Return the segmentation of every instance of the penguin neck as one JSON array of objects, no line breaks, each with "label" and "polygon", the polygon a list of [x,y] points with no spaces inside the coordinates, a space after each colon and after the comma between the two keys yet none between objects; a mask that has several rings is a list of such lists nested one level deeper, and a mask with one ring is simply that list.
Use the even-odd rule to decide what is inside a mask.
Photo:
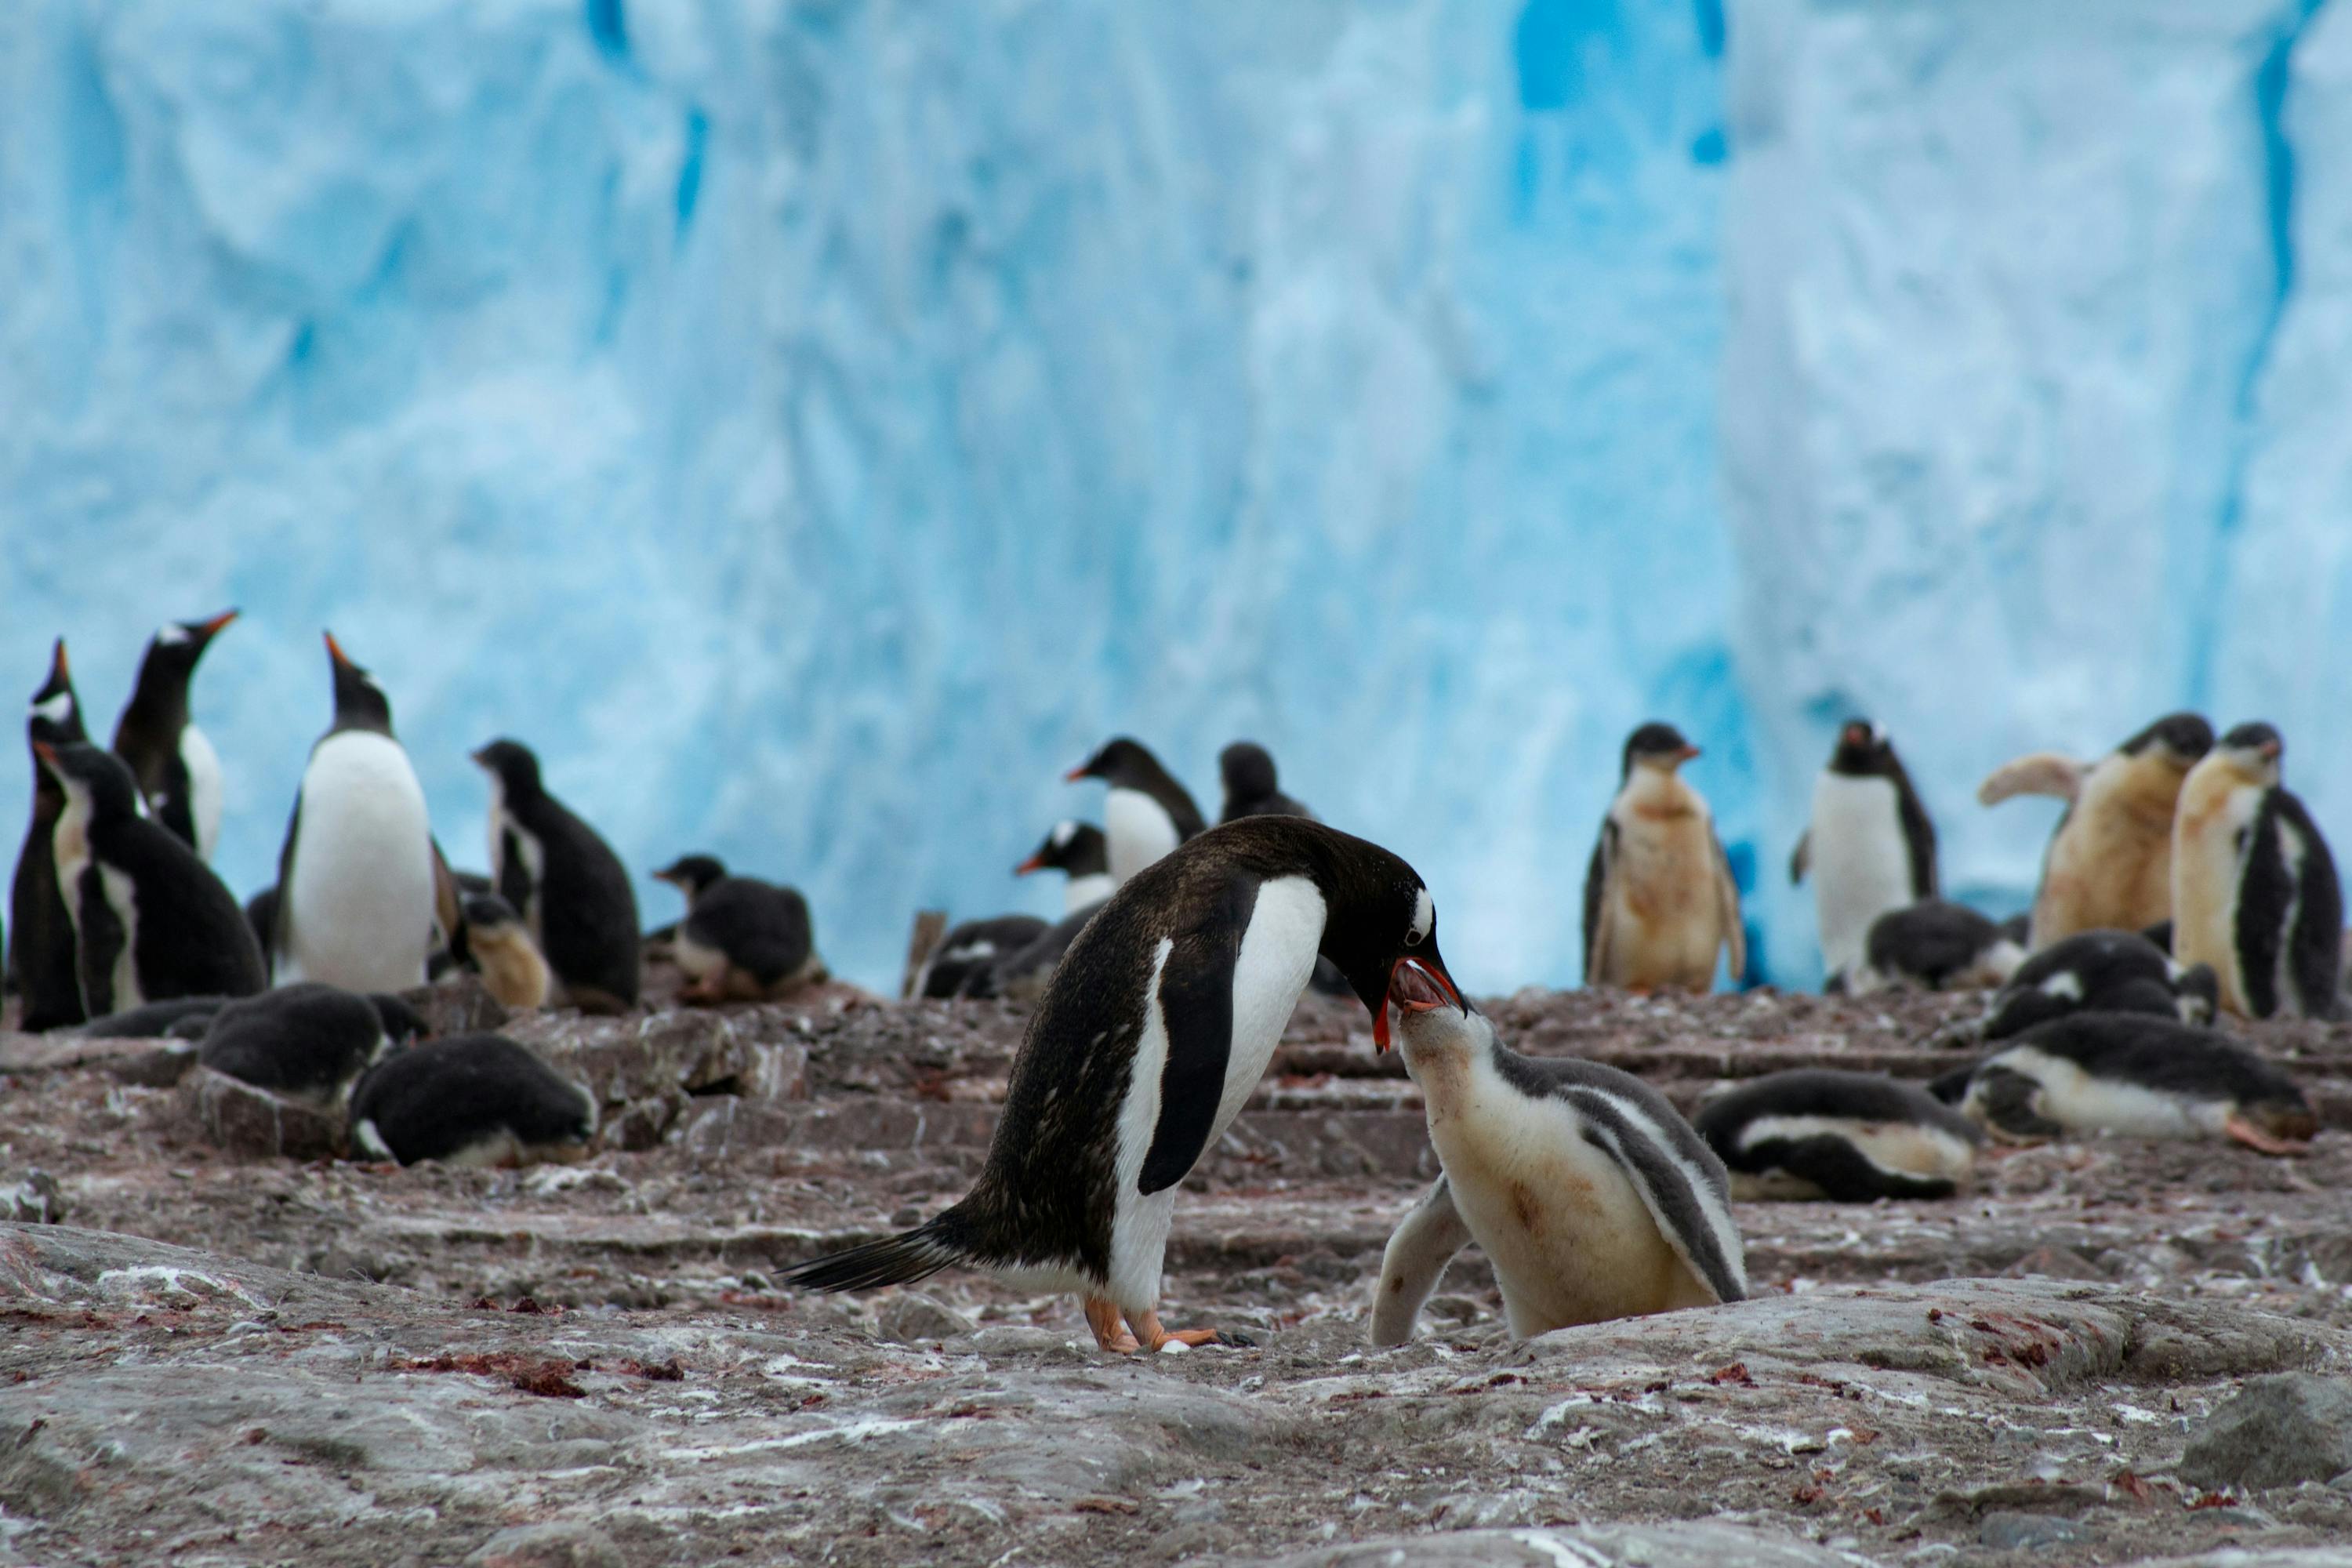
[{"label": "penguin neck", "polygon": [[1698,797],[1676,773],[1636,763],[1620,791],[1620,803],[1629,811],[1645,818],[1666,819],[1695,815],[1704,810]]},{"label": "penguin neck", "polygon": [[1118,885],[1107,871],[1069,876],[1066,884],[1064,910],[1066,915],[1075,914],[1093,907],[1109,897]]},{"label": "penguin neck", "polygon": [[191,671],[173,671],[150,665],[142,667],[132,695],[118,723],[116,741],[118,750],[126,738],[136,736],[165,741],[176,736],[189,721],[189,686]]}]

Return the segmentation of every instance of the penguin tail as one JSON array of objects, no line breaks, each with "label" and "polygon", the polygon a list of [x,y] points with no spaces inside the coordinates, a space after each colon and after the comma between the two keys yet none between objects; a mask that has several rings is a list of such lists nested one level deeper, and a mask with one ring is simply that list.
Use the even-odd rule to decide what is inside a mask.
[{"label": "penguin tail", "polygon": [[913,1229],[802,1262],[782,1272],[782,1282],[798,1288],[831,1292],[864,1289],[920,1281],[950,1267],[972,1260],[963,1238],[964,1225],[958,1208],[951,1208]]}]

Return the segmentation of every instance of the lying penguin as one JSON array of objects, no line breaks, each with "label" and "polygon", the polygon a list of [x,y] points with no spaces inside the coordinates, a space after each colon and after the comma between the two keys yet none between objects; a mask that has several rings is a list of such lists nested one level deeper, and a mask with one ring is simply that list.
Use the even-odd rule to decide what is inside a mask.
[{"label": "lying penguin", "polygon": [[2011,1038],[2037,1025],[2076,1012],[2142,1013],[2193,1025],[2211,1022],[2218,1004],[2218,984],[2210,965],[2181,966],[2143,934],[2119,931],[2095,931],[2074,935],[2041,951],[2019,967],[1997,998],[1979,1034],[1986,1041]]},{"label": "lying penguin", "polygon": [[1731,1195],[1742,1200],[1786,1198],[1866,1203],[1881,1197],[1933,1199],[1951,1196],[1969,1173],[1984,1136],[1975,1124],[1924,1089],[1879,1074],[1827,1069],[1795,1069],[1766,1075],[1710,1099],[1694,1119],[1695,1129],[1728,1167]]},{"label": "lying penguin", "polygon": [[2004,1048],[1979,1062],[1966,1079],[1959,1108],[1999,1138],[2016,1142],[2041,1142],[2067,1131],[2095,1131],[2150,1138],[2225,1138],[2273,1155],[2303,1152],[2318,1130],[2317,1120],[2301,1089],[2281,1069],[2214,1032],[2146,1015],[2081,1013],[2031,1027]]},{"label": "lying penguin", "polygon": [[1576,1058],[1529,1058],[1506,1048],[1485,1016],[1457,1007],[1410,958],[1396,970],[1390,994],[1402,1015],[1398,1035],[1407,1069],[1424,1095],[1429,1131],[1444,1173],[1394,1232],[1385,1251],[1371,1321],[1371,1343],[1391,1346],[1409,1340],[1420,1309],[1454,1253],[1474,1239],[1493,1263],[1512,1334],[1522,1339],[1562,1327],[1742,1299],[1747,1290],[1742,1244],[1729,1205],[1725,1165],[1661,1095],[1631,1074]]},{"label": "lying penguin", "polygon": [[305,981],[227,1004],[215,1014],[198,1050],[202,1065],[282,1097],[326,1108],[338,1104],[352,1082],[389,1049],[424,1032],[423,1019],[398,996],[362,994],[320,983]]},{"label": "lying penguin", "polygon": [[1931,898],[1879,916],[1869,927],[1864,961],[1844,975],[1844,991],[1857,996],[1903,984],[1933,991],[1990,987],[2003,984],[2025,959],[2024,950],[1997,923],[1964,905]]},{"label": "lying penguin", "polygon": [[437,1040],[387,1056],[361,1079],[351,1098],[351,1145],[370,1157],[409,1164],[426,1160],[475,1166],[509,1166],[541,1162],[573,1163],[591,1152],[597,1123],[594,1100],[584,1088],[564,1078],[526,1047],[499,1034],[472,1034]]},{"label": "lying penguin", "polygon": [[679,924],[675,945],[676,960],[690,979],[680,998],[706,1002],[773,999],[827,978],[827,969],[814,949],[810,912],[798,890],[730,874],[714,856],[686,856],[654,876],[678,888],[688,897],[688,912]]}]

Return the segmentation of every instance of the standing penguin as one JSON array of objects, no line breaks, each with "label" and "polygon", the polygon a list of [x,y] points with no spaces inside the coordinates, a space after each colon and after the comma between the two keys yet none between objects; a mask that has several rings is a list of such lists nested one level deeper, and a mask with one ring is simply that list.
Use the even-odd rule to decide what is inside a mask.
[{"label": "standing penguin", "polygon": [[1068,783],[1088,778],[1101,779],[1109,785],[1105,810],[1109,874],[1120,883],[1204,830],[1205,823],[1188,792],[1167,773],[1151,752],[1132,739],[1122,737],[1108,742],[1096,754],[1066,775]]},{"label": "standing penguin", "polygon": [[436,910],[436,858],[422,790],[408,757],[394,735],[387,696],[326,636],[333,681],[334,720],[314,746],[301,780],[281,856],[272,955],[274,977],[280,985],[313,979],[362,992],[396,992],[425,984]]},{"label": "standing penguin", "polygon": [[508,900],[495,893],[480,893],[466,898],[463,908],[467,955],[490,994],[509,1011],[531,1011],[549,1005],[554,985],[551,970],[523,922]]},{"label": "standing penguin", "polygon": [[1880,916],[1937,896],[1937,885],[1935,831],[1883,728],[1859,718],[1847,721],[1827,764],[1815,782],[1810,824],[1791,857],[1791,884],[1812,874],[1819,938],[1830,989],[1864,961],[1871,926]]},{"label": "standing penguin", "polygon": [[1746,957],[1738,889],[1703,798],[1678,776],[1680,765],[1701,753],[1672,725],[1650,721],[1633,731],[1623,748],[1621,788],[1605,818],[1588,868],[1584,895],[1584,983],[1645,990],[1672,985],[1704,993],[1712,985],[1718,950],[1728,946],[1730,972],[1735,983],[1746,970]]},{"label": "standing penguin", "polygon": [[138,812],[137,784],[126,763],[86,743],[57,747],[40,742],[35,751],[63,789],[67,801],[52,832],[58,875],[73,928],[83,1008],[91,1016],[182,996],[248,996],[267,984],[260,952],[235,897],[184,842]]},{"label": "standing penguin", "polygon": [[87,742],[87,734],[72,686],[64,638],[57,639],[47,679],[32,699],[26,719],[28,754],[34,773],[30,819],[12,882],[6,965],[23,998],[21,1027],[31,1032],[79,1023],[89,1016],[81,998],[71,917],[59,887],[52,834],[67,798],[60,782],[41,762],[36,749],[43,743],[60,748]]},{"label": "standing penguin", "polygon": [[2137,931],[2168,920],[2172,914],[2172,826],[2175,806],[2187,773],[2212,746],[2212,727],[2198,714],[2180,711],[2158,720],[2093,765],[2051,753],[2032,754],[2002,766],[1979,785],[1979,800],[1988,806],[2020,795],[2051,795],[2070,802],[2050,841],[2032,914],[2031,947],[2037,950],[2078,932],[2105,929]]},{"label": "standing penguin", "polygon": [[954,994],[967,997],[1033,1000],[1073,940],[1118,884],[1108,870],[1107,837],[1090,824],[1066,820],[1055,826],[1034,853],[1014,868],[1016,877],[1055,868],[1066,873],[1065,912],[1061,921],[1045,925],[1024,941],[1003,942],[994,955],[967,966]]},{"label": "standing penguin", "polygon": [[1065,820],[1056,824],[1031,855],[1013,868],[1014,876],[1024,877],[1039,871],[1058,870],[1066,875],[1064,913],[1072,914],[1091,909],[1110,896],[1118,883],[1109,872],[1107,838],[1102,830],[1088,823]]},{"label": "standing penguin", "polygon": [[1375,1043],[1389,1043],[1388,997],[1402,965],[1418,965],[1442,994],[1461,1005],[1437,949],[1434,903],[1419,876],[1397,856],[1304,818],[1253,817],[1223,826],[1184,846],[1125,883],[1079,934],[1046,988],[1012,1066],[1004,1105],[981,1176],[967,1197],[914,1230],[798,1265],[786,1278],[801,1286],[836,1291],[916,1281],[950,1266],[988,1268],[1035,1288],[1081,1293],[1098,1345],[1112,1352],[1211,1342],[1215,1331],[1167,1331],[1156,1315],[1164,1254],[1178,1185],[1236,1116],[1264,1072],[1320,952],[1339,965],[1375,1019]]},{"label": "standing penguin", "polygon": [[152,816],[210,861],[218,838],[222,809],[222,778],[218,758],[209,741],[189,717],[189,686],[197,663],[212,639],[239,614],[233,608],[206,621],[164,624],[151,639],[140,666],[132,694],[118,722],[111,747],[131,768]]},{"label": "standing penguin", "polygon": [[1445,1266],[1466,1241],[1475,1240],[1493,1265],[1512,1335],[1524,1339],[1562,1327],[1744,1299],[1747,1289],[1742,1243],[1731,1209],[1725,1164],[1663,1096],[1632,1074],[1582,1059],[1527,1058],[1502,1045],[1486,1017],[1454,1006],[1411,961],[1393,981],[1405,1066],[1424,1096],[1429,1134],[1444,1173],[1393,1233],[1384,1253],[1370,1335],[1374,1345],[1402,1344]]},{"label": "standing penguin", "polygon": [[635,1005],[640,991],[640,929],[635,894],[624,865],[594,830],[544,789],[537,759],[528,748],[510,739],[497,739],[472,755],[493,781],[488,826],[490,876],[500,895],[520,913],[561,986],[551,999],[557,1005],[614,1014]]},{"label": "standing penguin", "polygon": [[1265,748],[1253,742],[1237,741],[1228,745],[1220,755],[1220,769],[1225,795],[1219,820],[1221,824],[1253,815],[1295,816],[1313,818],[1316,813],[1279,790],[1275,762]]},{"label": "standing penguin", "polygon": [[2268,723],[2252,722],[2234,727],[2188,775],[2173,827],[2174,958],[2184,964],[2210,963],[2219,979],[2221,1006],[2242,1016],[2333,1016],[2342,962],[2343,896],[2328,845],[2298,797],[2281,784],[2282,738]]}]

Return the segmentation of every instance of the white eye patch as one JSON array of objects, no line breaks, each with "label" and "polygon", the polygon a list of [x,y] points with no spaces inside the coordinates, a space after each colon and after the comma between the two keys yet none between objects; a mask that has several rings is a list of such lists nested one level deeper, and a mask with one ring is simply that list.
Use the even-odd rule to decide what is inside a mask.
[{"label": "white eye patch", "polygon": [[1066,848],[1077,834],[1079,824],[1073,820],[1064,820],[1056,825],[1053,830],[1051,837],[1053,845],[1057,848]]},{"label": "white eye patch", "polygon": [[1418,889],[1414,913],[1408,930],[1408,942],[1415,945],[1427,939],[1433,928],[1434,919],[1433,900],[1426,889]]},{"label": "white eye patch", "polygon": [[190,640],[190,634],[177,624],[166,623],[157,630],[153,639],[156,644],[163,646],[173,646],[185,643]]},{"label": "white eye patch", "polygon": [[54,723],[62,723],[73,713],[74,699],[70,691],[61,691],[43,700],[31,704],[30,710],[32,715]]}]

